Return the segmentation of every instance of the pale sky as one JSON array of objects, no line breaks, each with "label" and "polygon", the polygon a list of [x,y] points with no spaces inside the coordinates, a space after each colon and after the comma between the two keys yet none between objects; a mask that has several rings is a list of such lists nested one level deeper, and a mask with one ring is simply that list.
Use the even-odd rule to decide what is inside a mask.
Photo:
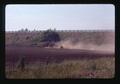
[{"label": "pale sky", "polygon": [[22,5],[18,4],[16,5],[7,5],[5,11],[5,30],[8,31],[14,31],[19,30],[23,28],[25,29],[26,28],[30,30],[45,30],[50,28],[52,29],[56,28],[56,30],[114,30],[115,28],[115,9],[114,5],[110,4],[42,4],[28,5],[26,4]]}]

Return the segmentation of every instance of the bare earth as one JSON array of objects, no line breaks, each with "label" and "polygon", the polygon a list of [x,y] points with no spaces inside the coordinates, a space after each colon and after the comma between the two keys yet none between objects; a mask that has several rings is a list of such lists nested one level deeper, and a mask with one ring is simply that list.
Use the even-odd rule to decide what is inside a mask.
[{"label": "bare earth", "polygon": [[67,59],[68,60],[75,60],[90,59],[94,59],[104,57],[113,57],[114,55],[113,53],[109,53],[100,51],[84,50],[76,49],[63,49],[47,48],[31,47],[27,47],[9,46],[10,47],[6,47],[6,64],[8,61],[10,65],[11,62],[12,64],[18,61],[21,56],[25,56],[26,61],[31,63],[34,62],[38,61],[41,62],[46,62],[49,58],[49,62],[60,62]]},{"label": "bare earth", "polygon": [[[9,78],[28,78],[32,79],[45,78],[113,78],[114,76],[115,71],[114,58],[114,53],[99,51],[86,50],[76,49],[69,49],[51,48],[43,48],[26,46],[22,47],[18,46],[6,46],[6,67],[10,67],[8,68],[6,68],[6,77]],[[23,72],[22,72],[15,68],[16,65],[18,61],[21,56],[25,56],[25,61],[27,65],[28,65],[26,70]],[[46,63],[47,62],[50,64],[46,65]],[[10,70],[13,68],[14,68],[14,70]]]}]

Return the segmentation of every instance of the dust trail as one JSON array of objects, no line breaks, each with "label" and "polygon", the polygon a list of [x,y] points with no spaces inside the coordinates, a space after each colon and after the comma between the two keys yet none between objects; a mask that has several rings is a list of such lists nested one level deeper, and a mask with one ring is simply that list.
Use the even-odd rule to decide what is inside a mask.
[{"label": "dust trail", "polygon": [[[61,41],[55,44],[57,45],[54,47],[59,48],[61,47],[59,46],[63,46],[64,48],[73,49],[80,49],[93,50],[97,50],[107,52],[113,52],[114,54],[115,50],[115,37],[114,33],[110,33],[112,34],[108,34],[105,36],[101,36],[101,37],[96,39],[95,37],[94,42],[89,42],[87,43],[83,40],[79,41],[74,43],[71,39],[66,39]],[[104,42],[100,41],[102,42],[99,46],[96,42],[99,38],[99,41],[102,37],[102,40],[106,40]],[[88,39],[89,41],[89,38]]]}]

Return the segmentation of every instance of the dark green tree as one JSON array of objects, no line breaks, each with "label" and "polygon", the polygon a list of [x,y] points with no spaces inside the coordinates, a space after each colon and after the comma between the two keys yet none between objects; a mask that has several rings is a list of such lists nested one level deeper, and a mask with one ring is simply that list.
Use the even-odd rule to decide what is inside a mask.
[{"label": "dark green tree", "polygon": [[41,40],[41,42],[56,42],[60,41],[60,37],[58,33],[54,30],[54,31],[50,29],[48,30],[44,32],[43,32]]},{"label": "dark green tree", "polygon": [[53,30],[49,29],[48,30],[41,32],[34,40],[33,38],[33,43],[43,45],[44,47],[51,46],[51,47],[55,45],[55,42],[57,42],[61,40],[59,34],[55,31],[57,30]]}]

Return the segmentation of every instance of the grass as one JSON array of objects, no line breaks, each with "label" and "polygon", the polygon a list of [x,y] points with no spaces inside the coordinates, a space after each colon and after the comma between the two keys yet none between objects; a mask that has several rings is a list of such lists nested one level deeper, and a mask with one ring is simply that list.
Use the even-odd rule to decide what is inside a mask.
[{"label": "grass", "polygon": [[115,73],[115,58],[113,57],[109,58],[100,58],[92,60],[93,59],[89,60],[64,60],[63,62],[59,63],[51,63],[47,65],[45,64],[38,64],[40,63],[32,64],[28,65],[24,71],[21,71],[17,69],[12,70],[12,72],[9,68],[7,69],[6,70],[6,78],[11,79],[49,79],[47,78],[51,79],[55,79],[70,78],[113,78]]}]

